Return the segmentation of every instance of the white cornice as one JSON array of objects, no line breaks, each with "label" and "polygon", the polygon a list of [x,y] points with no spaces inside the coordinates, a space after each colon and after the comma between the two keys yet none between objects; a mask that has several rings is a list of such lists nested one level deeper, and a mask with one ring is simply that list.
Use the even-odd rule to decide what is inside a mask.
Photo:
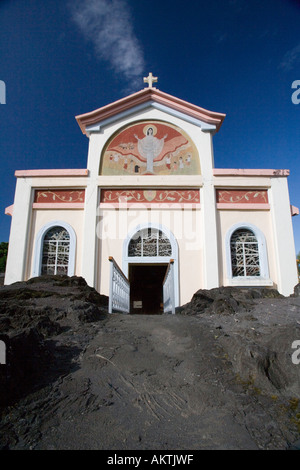
[{"label": "white cornice", "polygon": [[190,123],[196,126],[201,128],[202,131],[215,133],[216,129],[216,125],[210,124],[167,106],[156,102],[152,100],[133,107],[120,113],[86,127],[86,131],[88,135],[95,132],[100,132],[102,128],[106,126],[122,120],[127,118],[132,115],[137,114],[146,110],[152,108],[159,110],[167,114]]}]

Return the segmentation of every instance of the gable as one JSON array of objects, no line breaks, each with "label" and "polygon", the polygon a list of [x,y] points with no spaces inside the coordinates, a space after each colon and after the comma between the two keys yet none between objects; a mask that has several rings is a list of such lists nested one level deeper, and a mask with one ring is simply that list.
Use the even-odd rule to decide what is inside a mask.
[{"label": "gable", "polygon": [[175,116],[199,126],[203,130],[213,132],[218,132],[226,115],[222,113],[213,112],[192,104],[154,88],[145,88],[145,89],[121,99],[117,101],[90,112],[75,116],[78,124],[84,134],[90,135],[90,133],[99,131],[103,126],[111,124],[117,120],[125,118],[149,108],[158,109],[170,115]]}]

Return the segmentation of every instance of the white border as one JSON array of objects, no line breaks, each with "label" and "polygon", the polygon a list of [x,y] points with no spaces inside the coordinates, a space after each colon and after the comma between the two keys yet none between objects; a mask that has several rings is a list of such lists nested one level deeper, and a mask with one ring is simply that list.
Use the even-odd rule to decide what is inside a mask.
[{"label": "white border", "polygon": [[183,112],[174,109],[170,107],[156,102],[152,100],[143,103],[135,106],[131,108],[120,113],[98,122],[85,127],[87,134],[94,132],[100,132],[104,126],[110,125],[122,119],[122,120],[136,114],[149,109],[150,108],[154,108],[179,119],[195,125],[201,128],[202,131],[215,132],[216,130],[216,125],[207,123],[197,118],[195,118]]},{"label": "white border", "polygon": [[[164,263],[168,264],[172,258],[174,261],[174,273],[175,295],[175,307],[179,306],[179,274],[178,245],[176,239],[171,231],[166,227],[160,224],[156,223],[145,223],[137,225],[133,230],[131,230],[128,234],[126,238],[123,243],[122,269],[124,274],[128,279],[129,263],[136,264],[155,264]],[[129,243],[132,238],[137,232],[146,228],[155,229],[162,231],[168,238],[171,244],[172,252],[171,256],[167,257],[128,257],[128,247]]]},{"label": "white border", "polygon": [[68,263],[68,276],[73,276],[75,272],[75,265],[76,243],[76,235],[74,230],[67,222],[54,220],[46,224],[41,228],[36,237],[35,247],[34,254],[34,261],[33,268],[32,277],[36,277],[41,275],[42,256],[43,250],[43,244],[44,238],[49,229],[56,226],[60,226],[67,230],[69,234],[70,238],[69,265]]},{"label": "white border", "polygon": [[[227,277],[229,285],[246,286],[268,286],[273,285],[273,281],[269,277],[268,259],[267,254],[267,249],[265,237],[263,233],[255,225],[245,222],[234,224],[227,232],[225,238],[225,249],[226,255],[227,273]],[[230,243],[232,234],[239,229],[248,229],[252,231],[256,237],[258,243],[259,257],[260,270],[261,276],[246,276],[232,277],[232,269],[231,248]]]}]

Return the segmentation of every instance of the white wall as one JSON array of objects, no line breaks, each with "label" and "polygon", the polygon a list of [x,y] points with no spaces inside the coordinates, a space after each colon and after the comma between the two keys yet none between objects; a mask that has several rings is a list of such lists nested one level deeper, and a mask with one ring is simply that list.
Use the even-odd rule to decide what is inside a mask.
[{"label": "white wall", "polygon": [[124,255],[123,251],[124,241],[129,233],[133,231],[139,224],[152,224],[161,225],[168,229],[174,236],[178,245],[178,264],[179,304],[181,305],[191,300],[192,295],[203,285],[203,279],[202,268],[203,264],[202,257],[202,253],[201,214],[201,210],[163,210],[155,209],[151,211],[146,209],[130,210],[129,211],[123,210],[105,209],[101,211],[101,222],[98,227],[98,260],[100,260],[98,274],[98,290],[103,294],[109,295],[109,256],[113,256],[115,260],[122,269]]}]

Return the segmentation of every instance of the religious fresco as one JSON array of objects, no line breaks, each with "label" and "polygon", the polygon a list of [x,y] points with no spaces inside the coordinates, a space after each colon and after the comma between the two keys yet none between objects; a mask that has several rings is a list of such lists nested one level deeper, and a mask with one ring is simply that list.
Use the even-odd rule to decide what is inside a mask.
[{"label": "religious fresco", "polygon": [[198,152],[193,142],[184,131],[173,125],[157,121],[148,121],[146,122],[140,122],[124,129],[111,140],[105,149],[102,158],[102,162],[100,174],[105,175],[181,175],[200,174],[200,165]]}]

